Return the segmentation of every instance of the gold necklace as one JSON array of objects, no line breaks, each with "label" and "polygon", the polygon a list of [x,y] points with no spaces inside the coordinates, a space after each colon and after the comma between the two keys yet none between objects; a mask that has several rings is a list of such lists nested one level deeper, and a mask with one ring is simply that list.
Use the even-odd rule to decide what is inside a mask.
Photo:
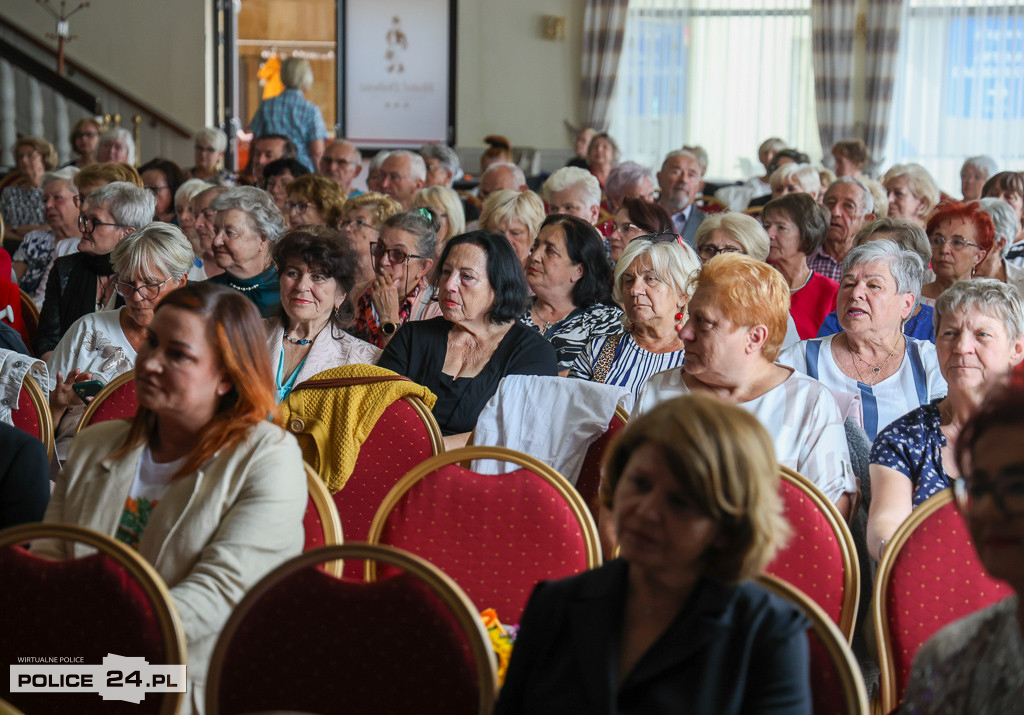
[{"label": "gold necklace", "polygon": [[[873,375],[878,375],[882,369],[892,357],[900,343],[901,335],[897,339],[891,351],[879,365],[873,366],[862,359],[851,347],[850,351],[854,358],[870,368]],[[854,367],[862,383],[869,384],[863,377],[859,367],[855,361]],[[849,346],[849,337],[847,341]]]}]

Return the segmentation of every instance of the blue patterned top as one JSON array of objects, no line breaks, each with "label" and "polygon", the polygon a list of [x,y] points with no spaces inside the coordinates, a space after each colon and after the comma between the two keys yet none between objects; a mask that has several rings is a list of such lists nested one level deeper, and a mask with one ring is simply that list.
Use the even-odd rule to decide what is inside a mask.
[{"label": "blue patterned top", "polygon": [[871,450],[870,463],[888,467],[905,475],[911,480],[913,487],[912,503],[915,508],[940,491],[953,485],[942,465],[941,449],[948,444],[940,428],[941,416],[938,405],[942,397],[911,411],[888,425],[878,435]]}]

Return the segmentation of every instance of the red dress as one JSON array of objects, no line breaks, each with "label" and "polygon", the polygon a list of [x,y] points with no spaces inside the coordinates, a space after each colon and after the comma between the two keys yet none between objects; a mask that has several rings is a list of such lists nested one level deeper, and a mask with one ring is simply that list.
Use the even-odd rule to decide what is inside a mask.
[{"label": "red dress", "polygon": [[790,312],[801,340],[815,338],[826,316],[836,308],[836,301],[838,290],[838,283],[817,273],[813,272],[810,278],[803,287],[791,294],[791,301]]}]

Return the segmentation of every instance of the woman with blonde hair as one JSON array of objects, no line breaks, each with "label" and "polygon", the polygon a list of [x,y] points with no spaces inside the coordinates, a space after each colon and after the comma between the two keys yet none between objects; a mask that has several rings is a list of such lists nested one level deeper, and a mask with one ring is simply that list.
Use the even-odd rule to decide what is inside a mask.
[{"label": "woman with blonde hair", "polygon": [[765,261],[769,253],[770,243],[768,235],[759,221],[747,215],[734,212],[710,213],[699,226],[695,235],[696,253],[703,263],[721,253],[739,253],[750,256],[760,261]]},{"label": "woman with blonde hair", "polygon": [[358,259],[353,286],[346,300],[355,310],[358,299],[369,289],[375,278],[375,270],[371,247],[378,239],[385,221],[402,212],[402,205],[385,194],[371,191],[348,198],[342,208],[339,227],[349,242]]},{"label": "woman with blonde hair", "polygon": [[20,137],[15,143],[12,150],[18,170],[4,179],[2,192],[0,196],[0,213],[3,217],[7,239],[21,240],[30,231],[46,229],[44,204],[42,198],[42,180],[45,173],[53,171],[57,164],[57,152],[51,143],[39,137]]},{"label": "woman with blonde hair", "polygon": [[292,229],[305,225],[337,226],[341,218],[346,199],[339,185],[331,179],[311,173],[292,180],[286,187],[288,198],[284,205],[284,213]]},{"label": "woman with blonde hair", "polygon": [[541,226],[545,219],[544,201],[533,191],[500,190],[489,195],[483,205],[479,222],[481,230],[503,234],[512,246],[521,263],[525,266]]},{"label": "woman with blonde hair", "polygon": [[602,497],[612,512],[620,556],[599,568],[571,578],[539,584],[528,602],[495,714],[629,711],[653,714],[683,712],[728,714],[755,712],[807,713],[811,710],[807,621],[797,608],[752,583],[789,534],[778,492],[779,473],[771,438],[753,415],[709,396],[695,394],[669,401],[630,421],[605,460]]},{"label": "woman with blonde hair", "polygon": [[465,213],[462,202],[457,193],[452,189],[442,186],[430,186],[419,190],[413,195],[412,208],[425,208],[431,210],[440,227],[437,233],[437,246],[434,253],[439,257],[444,245],[451,237],[465,233],[466,229]]},{"label": "woman with blonde hair", "polygon": [[929,214],[939,202],[940,192],[934,180],[924,167],[915,163],[892,166],[880,180],[887,192],[889,201],[888,216],[892,218],[905,219],[924,226]]}]

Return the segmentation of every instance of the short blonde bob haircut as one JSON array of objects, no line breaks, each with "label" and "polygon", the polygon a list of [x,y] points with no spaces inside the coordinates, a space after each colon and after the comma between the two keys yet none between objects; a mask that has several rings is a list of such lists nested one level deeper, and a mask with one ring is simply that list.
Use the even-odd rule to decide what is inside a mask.
[{"label": "short blonde bob haircut", "polygon": [[450,188],[441,186],[430,186],[419,190],[414,194],[411,208],[428,208],[438,214],[446,214],[448,219],[449,233],[445,236],[438,236],[438,246],[442,247],[444,242],[454,236],[465,233],[466,227],[464,208],[457,192]]},{"label": "short blonde bob haircut", "polygon": [[734,584],[757,575],[785,542],[790,532],[779,493],[780,468],[777,463],[772,440],[757,418],[742,408],[719,400],[709,395],[696,392],[660,403],[647,413],[630,419],[605,458],[601,497],[609,508],[614,503],[616,488],[634,453],[646,444],[659,449],[679,487],[695,509],[715,521],[720,529],[720,539],[705,552],[705,575],[721,583]]},{"label": "short blonde bob haircut", "polygon": [[111,262],[119,280],[126,282],[136,280],[154,280],[162,273],[177,283],[192,268],[195,256],[191,244],[180,228],[171,224],[156,221],[150,223],[140,230],[130,233],[116,245],[111,254]]},{"label": "short blonde bob haircut", "polygon": [[286,187],[287,194],[294,193],[315,204],[327,226],[337,227],[342,217],[346,198],[340,186],[334,180],[315,174],[308,174],[292,180]]},{"label": "short blonde bob haircut", "polygon": [[540,228],[546,217],[543,200],[533,191],[520,191],[505,189],[491,193],[483,203],[479,220],[479,225],[482,230],[497,232],[500,225],[509,221],[519,221],[525,225],[529,233],[529,241],[531,245],[538,235]]},{"label": "short blonde bob haircut", "polygon": [[914,197],[925,202],[921,215],[926,216],[938,204],[940,197],[939,188],[930,174],[922,165],[914,163],[893,165],[881,179],[881,184],[888,190],[890,182],[898,178],[908,177],[908,187]]},{"label": "short blonde bob haircut", "polygon": [[702,288],[714,290],[716,294],[716,304],[728,320],[737,326],[766,325],[767,335],[761,351],[762,357],[773,363],[778,356],[787,331],[790,303],[789,288],[780,272],[763,262],[742,254],[726,253],[717,256],[706,262],[694,279],[696,283],[694,290]]},{"label": "short blonde bob haircut", "polygon": [[393,216],[403,212],[403,207],[391,197],[381,193],[369,191],[347,199],[341,209],[342,220],[346,219],[350,212],[357,209],[366,209],[372,214],[375,229],[380,230],[386,220]]},{"label": "short blonde bob haircut", "polygon": [[122,181],[143,187],[141,176],[134,167],[125,163],[105,162],[89,164],[76,174],[74,178],[74,183],[80,190],[85,187],[96,187],[110,183]]},{"label": "short blonde bob haircut", "polygon": [[709,241],[713,232],[717,230],[723,230],[734,240],[742,246],[745,254],[760,261],[765,261],[769,253],[770,243],[768,235],[760,222],[750,216],[741,213],[731,212],[710,213],[700,224],[695,235],[695,243],[698,248]]},{"label": "short blonde bob haircut", "polygon": [[[700,268],[700,262],[694,251],[687,245],[681,245],[678,241],[666,242],[656,242],[640,238],[628,242],[614,268],[613,289],[612,294],[616,304],[623,305],[622,276],[637,259],[646,258],[657,278],[668,285],[676,295],[690,297],[693,291],[692,278]],[[623,325],[632,324],[624,313],[623,318]]]}]

